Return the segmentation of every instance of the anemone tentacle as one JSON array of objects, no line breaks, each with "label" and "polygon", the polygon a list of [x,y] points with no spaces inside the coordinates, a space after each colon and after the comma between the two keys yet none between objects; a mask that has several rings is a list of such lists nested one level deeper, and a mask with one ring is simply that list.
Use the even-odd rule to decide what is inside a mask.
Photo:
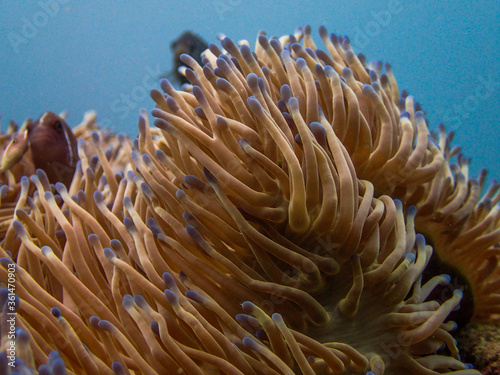
[{"label": "anemone tentacle", "polygon": [[[16,185],[13,172],[6,191],[11,202],[2,201],[2,225],[6,227],[0,251],[0,278],[6,282],[15,267],[19,334],[16,340],[19,362],[29,369],[65,366],[67,373],[216,374],[401,374],[479,373],[461,361],[451,332],[457,326],[446,318],[463,299],[460,289],[438,302],[431,295],[439,286],[450,284],[449,274],[422,279],[433,252],[451,252],[473,278],[475,299],[492,303],[476,309],[476,318],[492,318],[498,311],[499,187],[494,184],[481,199],[479,192],[485,180],[468,180],[467,159],[459,157],[456,166],[450,162],[455,153],[443,128],[437,137],[429,131],[423,111],[405,91],[400,93],[390,65],[367,64],[363,55],[354,54],[347,38],[319,30],[327,51],[318,50],[308,26],[280,39],[258,35],[255,53],[244,42],[239,46],[226,37],[221,48],[211,44],[203,57],[203,67],[187,55],[181,57],[186,66],[187,91],[176,91],[166,79],[150,94],[156,104],[153,128],[145,111],[140,111],[137,140],[105,134],[89,119],[75,130],[80,158],[71,186],[51,185],[42,171]],[[7,315],[6,290],[0,296],[3,319]],[[7,350],[2,318],[1,350]],[[449,356],[439,350],[446,345]]]}]

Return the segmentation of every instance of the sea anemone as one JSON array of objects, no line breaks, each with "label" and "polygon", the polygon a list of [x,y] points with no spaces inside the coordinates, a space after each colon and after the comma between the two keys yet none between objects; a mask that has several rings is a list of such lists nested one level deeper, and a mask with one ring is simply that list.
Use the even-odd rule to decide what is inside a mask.
[{"label": "sea anemone", "polygon": [[[133,143],[121,135],[119,144],[90,128],[78,136],[79,161],[71,186],[51,185],[42,170],[30,178],[37,191],[30,197],[28,179],[23,177],[14,215],[2,243],[0,277],[8,286],[15,277],[15,299],[4,289],[0,344],[9,356],[8,311],[18,311],[15,365],[48,373],[105,374],[142,373],[313,374],[435,374],[440,373],[479,374],[461,361],[451,332],[457,326],[446,318],[459,304],[463,293],[458,289],[446,300],[429,298],[436,287],[450,283],[450,275],[433,275],[424,283],[421,278],[433,252],[417,225],[434,212],[440,212],[438,223],[460,225],[461,236],[478,239],[488,256],[478,261],[487,264],[486,290],[474,288],[475,296],[493,295],[499,279],[494,241],[498,226],[494,187],[487,194],[481,207],[475,208],[482,182],[465,184],[465,158],[458,167],[450,167],[449,141],[430,137],[424,114],[407,94],[401,98],[390,65],[367,65],[365,58],[352,52],[348,40],[319,29],[327,51],[316,48],[308,26],[293,35],[278,39],[259,34],[254,53],[244,41],[239,46],[224,37],[221,48],[211,44],[200,65],[189,55],[182,56],[190,86],[179,92],[166,80],[161,81],[162,92],[153,89],[155,128],[150,128],[147,113],[140,112],[138,137]],[[441,244],[444,230],[421,224],[437,249]],[[496,310],[482,310],[475,315],[489,318]],[[446,187],[434,200],[436,182]],[[486,221],[489,225],[481,231],[471,228]],[[6,369],[11,358],[2,357],[0,363]]]}]

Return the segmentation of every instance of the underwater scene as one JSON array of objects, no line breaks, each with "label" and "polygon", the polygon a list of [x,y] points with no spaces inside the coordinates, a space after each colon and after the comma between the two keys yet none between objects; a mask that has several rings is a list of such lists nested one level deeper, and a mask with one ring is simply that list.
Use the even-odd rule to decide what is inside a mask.
[{"label": "underwater scene", "polygon": [[49,0],[26,2],[7,0],[0,7],[0,374],[364,374],[500,374],[500,146],[500,83],[499,62],[500,3],[496,1],[278,1],[272,2],[239,0],[120,2]]}]

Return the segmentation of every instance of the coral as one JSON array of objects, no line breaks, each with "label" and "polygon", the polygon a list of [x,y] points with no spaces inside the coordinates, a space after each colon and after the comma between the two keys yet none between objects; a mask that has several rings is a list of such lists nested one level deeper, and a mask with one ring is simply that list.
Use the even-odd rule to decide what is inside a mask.
[{"label": "coral", "polygon": [[458,336],[460,350],[463,357],[467,360],[475,363],[476,367],[482,374],[489,375],[497,374],[500,370],[500,327],[498,322],[493,323],[473,322],[460,332]]}]

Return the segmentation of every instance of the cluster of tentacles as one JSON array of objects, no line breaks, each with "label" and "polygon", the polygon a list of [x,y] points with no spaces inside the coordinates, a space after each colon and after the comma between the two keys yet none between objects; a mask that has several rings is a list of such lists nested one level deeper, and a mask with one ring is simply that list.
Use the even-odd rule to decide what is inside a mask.
[{"label": "cluster of tentacles", "polygon": [[[405,92],[401,96],[389,64],[369,63],[350,49],[349,40],[319,29],[327,51],[316,48],[307,26],[299,33],[278,39],[259,35],[254,53],[243,40],[239,46],[224,37],[221,48],[211,44],[200,66],[191,56],[183,55],[189,87],[179,92],[163,79],[162,92],[153,90],[155,126],[151,129],[146,112],[140,113],[138,139],[102,137],[102,132],[85,125],[78,134],[80,162],[69,190],[59,183],[51,185],[42,171],[1,188],[16,198],[1,202],[3,236],[0,278],[9,285],[9,271],[15,261],[15,287],[17,316],[16,365],[45,374],[181,374],[402,374],[479,374],[461,361],[451,331],[457,326],[446,318],[459,304],[463,293],[458,289],[444,299],[431,296],[436,287],[450,283],[450,275],[438,274],[423,282],[421,277],[434,251],[421,233],[427,236],[442,259],[455,262],[470,278],[475,300],[475,318],[494,319],[500,308],[498,249],[500,232],[498,203],[500,192],[495,182],[480,200],[485,174],[477,181],[467,177],[467,159],[451,164],[455,152],[443,128],[437,136],[430,133],[422,111]],[[1,296],[1,350],[9,354],[7,288]],[[8,369],[9,357],[0,355],[0,372]]]}]

